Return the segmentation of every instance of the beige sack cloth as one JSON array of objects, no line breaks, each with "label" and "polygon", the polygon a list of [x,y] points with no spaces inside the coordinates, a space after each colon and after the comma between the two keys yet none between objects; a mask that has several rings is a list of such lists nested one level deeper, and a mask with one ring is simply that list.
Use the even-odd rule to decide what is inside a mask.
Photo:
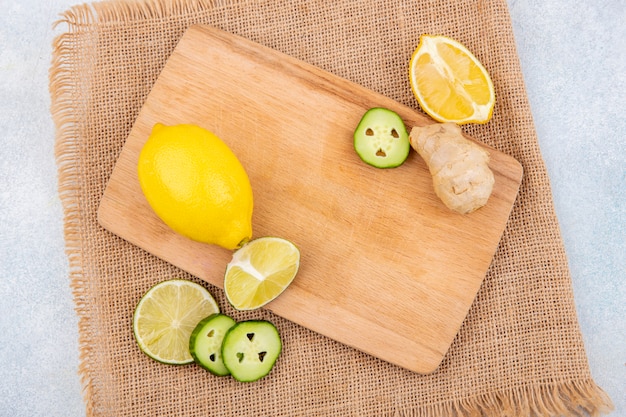
[{"label": "beige sack cloth", "polygon": [[[60,23],[68,29],[55,40],[51,77],[52,112],[57,126],[56,152],[72,285],[80,327],[80,373],[85,389],[87,415],[92,416],[542,416],[598,414],[611,409],[611,401],[591,378],[577,320],[567,262],[553,206],[549,182],[537,142],[505,0],[430,1],[426,0],[222,0],[156,0],[145,2],[117,1],[77,6],[63,13]],[[525,173],[519,196],[496,255],[469,314],[438,371],[428,376],[415,374],[362,353],[264,311],[243,314],[229,309],[221,290],[206,284],[227,312],[237,319],[253,317],[269,319],[276,323],[284,339],[284,351],[271,375],[257,383],[241,384],[230,378],[215,378],[197,366],[174,367],[153,362],[139,351],[132,335],[131,316],[139,297],[154,283],[177,276],[202,282],[104,230],[97,224],[96,211],[109,176],[138,112],[165,62],[186,28],[195,23],[209,24],[269,46],[365,86],[417,109],[407,78],[407,64],[421,33],[440,33],[458,39],[477,55],[492,75],[498,97],[494,117],[487,125],[464,127],[469,134],[521,161]]]}]

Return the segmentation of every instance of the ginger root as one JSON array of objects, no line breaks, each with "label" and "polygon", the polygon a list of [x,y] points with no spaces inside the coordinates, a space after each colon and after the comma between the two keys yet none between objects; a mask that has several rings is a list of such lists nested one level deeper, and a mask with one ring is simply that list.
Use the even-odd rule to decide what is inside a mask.
[{"label": "ginger root", "polygon": [[437,123],[424,127],[417,126],[412,129],[410,135],[410,144],[425,161],[432,176],[434,189],[436,194],[448,208],[462,214],[470,213],[485,205],[491,195],[494,183],[494,175],[488,166],[489,154],[485,149],[463,137],[461,129],[454,123]]}]

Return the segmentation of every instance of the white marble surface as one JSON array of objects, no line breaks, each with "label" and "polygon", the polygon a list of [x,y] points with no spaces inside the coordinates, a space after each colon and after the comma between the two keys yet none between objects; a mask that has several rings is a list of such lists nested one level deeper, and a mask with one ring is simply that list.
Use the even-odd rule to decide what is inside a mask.
[{"label": "white marble surface", "polygon": [[[516,40],[541,147],[549,172],[557,211],[571,269],[577,309],[593,378],[610,394],[617,408],[611,416],[626,417],[626,116],[626,3],[622,1],[509,0]],[[57,193],[57,180],[53,146],[54,129],[49,110],[48,75],[54,31],[52,25],[62,11],[79,2],[72,0],[0,0],[0,137],[2,148],[0,155],[0,381],[0,417],[81,416],[85,414],[79,377],[77,321],[68,280],[68,263],[64,252],[62,209]]]}]

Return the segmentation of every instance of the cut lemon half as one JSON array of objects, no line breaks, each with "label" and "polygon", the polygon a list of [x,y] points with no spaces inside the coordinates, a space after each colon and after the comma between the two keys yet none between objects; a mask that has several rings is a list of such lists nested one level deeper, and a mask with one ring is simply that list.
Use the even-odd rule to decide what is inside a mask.
[{"label": "cut lemon half", "polygon": [[163,363],[180,365],[194,362],[189,350],[189,342],[191,333],[200,321],[211,314],[219,313],[219,308],[214,298],[204,287],[191,281],[175,279],[161,282],[148,290],[140,300],[135,310],[133,318],[133,329],[136,340],[141,350],[151,358]]},{"label": "cut lemon half", "polygon": [[270,302],[280,295],[292,282],[298,271],[300,259],[300,253],[297,247],[290,241],[275,237],[262,237],[249,242],[241,248],[234,252],[232,259],[227,266],[224,281],[224,288],[226,297],[233,307],[239,310],[250,310],[258,308]]},{"label": "cut lemon half", "polygon": [[418,102],[424,111],[434,119],[440,122],[453,122],[458,124],[475,123],[485,123],[491,119],[495,102],[495,95],[493,83],[487,71],[474,55],[467,48],[457,41],[444,36],[422,35],[419,43],[411,58],[409,66],[409,74],[411,87]]}]

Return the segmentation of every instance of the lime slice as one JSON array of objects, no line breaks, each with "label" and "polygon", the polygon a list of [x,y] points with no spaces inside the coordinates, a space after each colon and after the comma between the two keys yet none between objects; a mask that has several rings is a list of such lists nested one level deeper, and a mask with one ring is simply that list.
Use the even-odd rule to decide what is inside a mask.
[{"label": "lime slice", "polygon": [[284,239],[275,237],[264,237],[250,241],[234,253],[232,259],[227,266],[224,281],[224,288],[227,299],[237,310],[250,310],[258,308],[270,302],[280,295],[289,285],[293,280],[299,268],[300,252],[294,244]]},{"label": "lime slice", "polygon": [[133,331],[140,349],[151,358],[163,363],[180,365],[194,362],[189,350],[189,342],[191,333],[199,322],[204,318],[215,313],[219,313],[219,308],[213,297],[204,287],[191,281],[175,279],[161,282],[146,292],[139,302],[135,310],[133,318]]}]

